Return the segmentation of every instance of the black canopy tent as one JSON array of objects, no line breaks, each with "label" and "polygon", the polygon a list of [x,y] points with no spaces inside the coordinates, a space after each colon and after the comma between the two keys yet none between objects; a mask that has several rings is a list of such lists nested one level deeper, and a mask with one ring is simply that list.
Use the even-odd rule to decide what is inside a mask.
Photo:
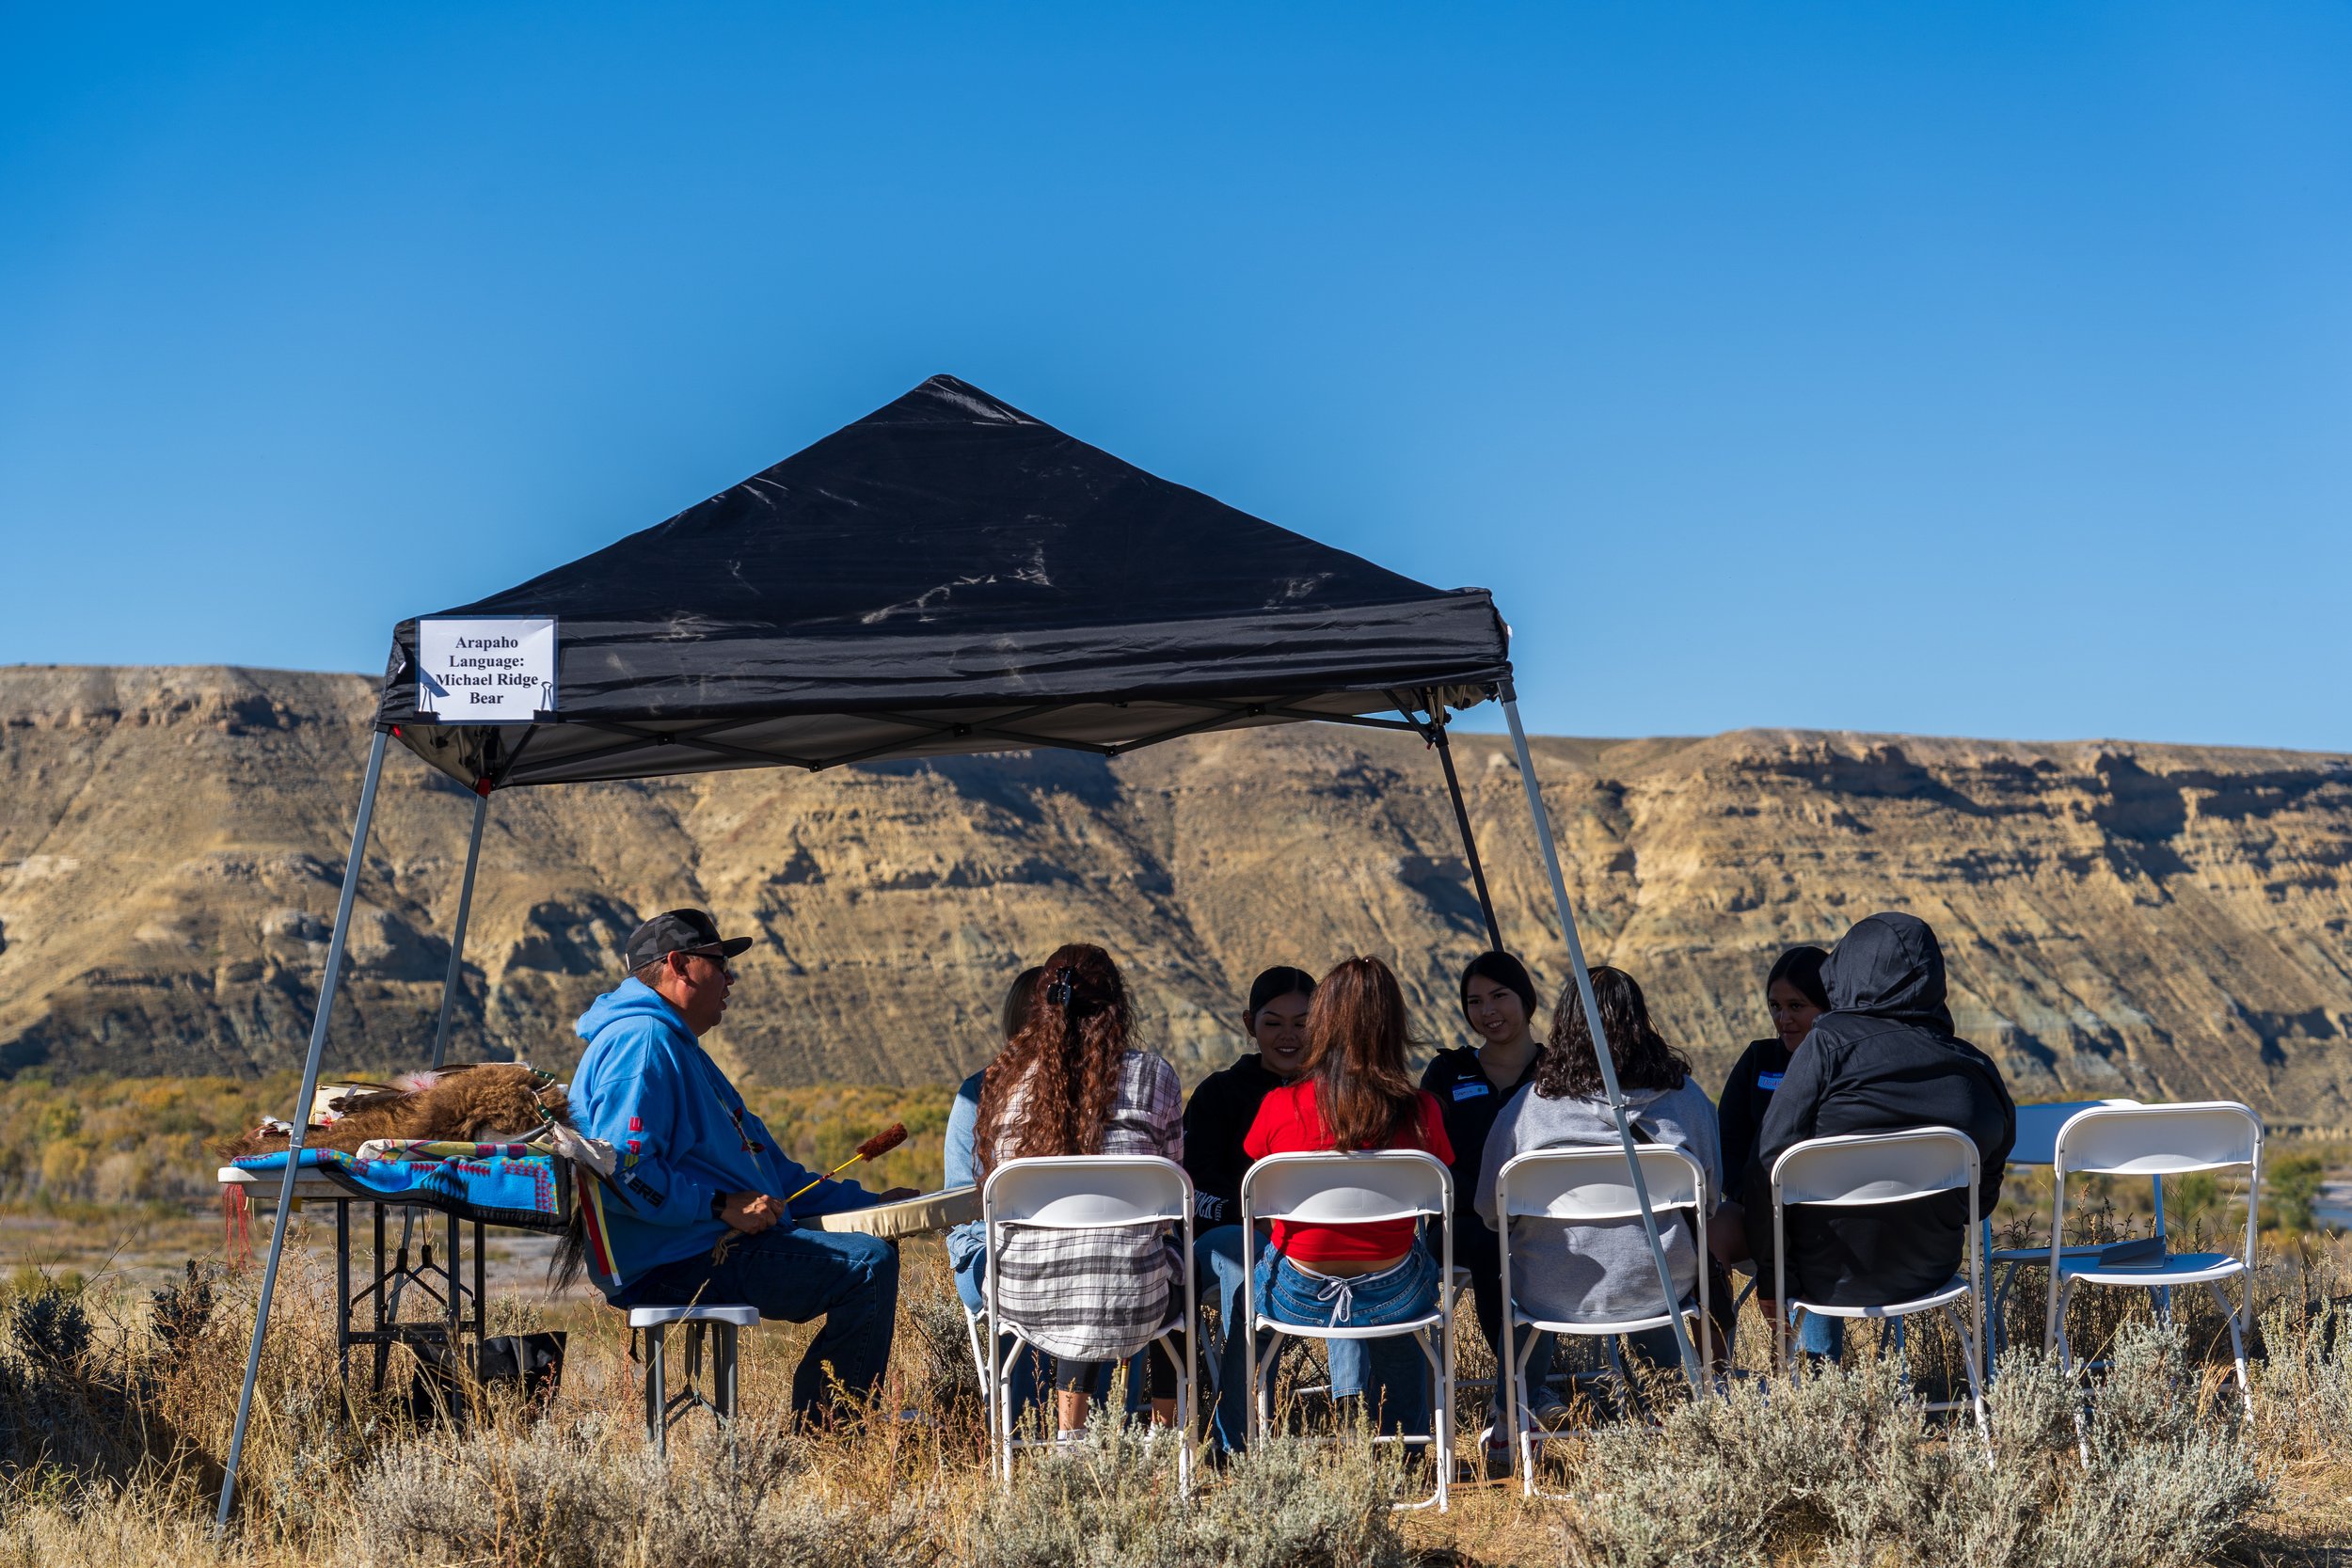
[{"label": "black canopy tent", "polygon": [[561,713],[523,728],[421,723],[416,705],[417,621],[398,626],[377,718],[422,758],[469,785],[562,783],[775,765],[818,768],[857,761],[1051,746],[1112,754],[1179,736],[1246,724],[1358,718],[1418,703],[1470,706],[1508,681],[1507,635],[1485,590],[1438,591],[1164,481],[944,375],[678,516],[508,591],[442,613],[444,617],[557,617]]},{"label": "black canopy tent", "polygon": [[[1493,698],[1508,721],[1581,1002],[1597,1041],[1605,1037],[1512,689],[1506,629],[1485,589],[1433,589],[1159,479],[947,376],[937,376],[884,407],[679,515],[514,588],[427,619],[555,618],[556,703],[522,724],[453,724],[419,709],[419,620],[395,628],[294,1123],[296,1154],[319,1072],[381,766],[391,737],[474,792],[476,809],[431,1063],[443,1060],[487,803],[498,788],[778,766],[818,769],[864,761],[1052,747],[1112,754],[1205,731],[1311,721],[1411,730],[1438,750],[1491,942],[1502,943],[1446,739],[1451,714]],[[219,1508],[226,1524],[286,1227],[275,1225]],[[1672,1281],[1645,1191],[1641,1202],[1661,1279]],[[290,1157],[278,1213],[287,1213],[296,1174]],[[1607,1051],[1598,1060],[1613,1103],[1620,1101]],[[1617,1120],[1629,1163],[1633,1146],[1620,1102]]]}]

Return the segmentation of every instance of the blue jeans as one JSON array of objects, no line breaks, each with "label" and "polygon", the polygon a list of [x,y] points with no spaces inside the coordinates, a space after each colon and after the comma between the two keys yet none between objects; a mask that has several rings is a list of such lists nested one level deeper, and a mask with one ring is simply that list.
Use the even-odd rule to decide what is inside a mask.
[{"label": "blue jeans", "polygon": [[[1038,1352],[1017,1356],[1009,1371],[1010,1406],[1017,1428],[1037,1402],[1041,1370]],[[953,1285],[966,1310],[977,1317],[985,1313],[985,1253],[972,1255],[965,1267],[952,1271]],[[1008,1347],[1000,1342],[995,1352],[1000,1358]],[[981,1324],[983,1341],[985,1338],[985,1319]]]},{"label": "blue jeans", "polygon": [[1683,1369],[1677,1338],[1672,1326],[1661,1326],[1623,1336],[1629,1364],[1643,1364],[1654,1370],[1680,1376]]},{"label": "blue jeans", "polygon": [[1799,1323],[1796,1339],[1798,1350],[1808,1355],[1836,1360],[1842,1354],[1844,1337],[1844,1319],[1809,1312],[1803,1315]]},{"label": "blue jeans", "polygon": [[[1235,1223],[1195,1233],[1194,1251],[1195,1276],[1206,1301],[1214,1300],[1225,1330],[1219,1368],[1218,1392],[1213,1413],[1213,1428],[1219,1442],[1230,1451],[1239,1451],[1246,1444],[1251,1392],[1247,1386],[1247,1342],[1243,1330],[1243,1290],[1245,1281],[1241,1227]],[[1363,1394],[1369,1381],[1369,1362],[1362,1340],[1327,1341],[1331,1390],[1334,1398]]]},{"label": "blue jeans", "polygon": [[[1835,1362],[1841,1357],[1845,1341],[1844,1319],[1807,1311],[1801,1319],[1797,1335],[1797,1348],[1806,1354]],[[1891,1343],[1899,1354],[1905,1344],[1905,1319],[1892,1320]]]},{"label": "blue jeans", "polygon": [[[1043,1353],[1032,1350],[1015,1359],[1009,1374],[1010,1406],[1017,1428],[1036,1403],[1046,1374]],[[984,1250],[968,1257],[963,1267],[950,1271],[955,1290],[967,1309],[977,1316],[985,1312],[985,1275],[987,1256]],[[1133,1414],[1149,1408],[1149,1376],[1145,1354],[1139,1354],[1129,1363],[1126,1407]],[[1112,1369],[1105,1367],[1093,1391],[1096,1401],[1107,1400]],[[1009,1341],[998,1345],[996,1353],[1000,1359],[1009,1347]]]},{"label": "blue jeans", "polygon": [[[1418,1242],[1403,1261],[1379,1275],[1343,1278],[1308,1274],[1284,1256],[1264,1256],[1259,1260],[1254,1290],[1261,1312],[1278,1322],[1306,1327],[1375,1327],[1425,1317],[1437,1308],[1438,1269],[1425,1245]],[[1376,1401],[1379,1432],[1424,1433],[1430,1431],[1430,1367],[1418,1342],[1408,1334],[1352,1341],[1364,1347],[1369,1376],[1367,1392]]]},{"label": "blue jeans", "polygon": [[749,1305],[766,1319],[803,1323],[820,1315],[826,1319],[797,1368],[792,1386],[792,1410],[802,1419],[831,1408],[833,1400],[824,1370],[827,1361],[846,1395],[870,1400],[881,1387],[892,1343],[898,1283],[898,1250],[887,1241],[853,1233],[835,1233],[786,1222],[755,1235],[736,1235],[721,1263],[703,1254],[656,1267],[614,1299],[621,1306]]}]

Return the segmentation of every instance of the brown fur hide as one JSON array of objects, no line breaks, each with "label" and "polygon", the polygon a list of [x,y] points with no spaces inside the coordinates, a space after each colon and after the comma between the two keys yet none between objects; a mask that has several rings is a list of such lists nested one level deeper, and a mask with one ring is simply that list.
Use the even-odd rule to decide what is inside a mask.
[{"label": "brown fur hide", "polygon": [[[370,1139],[498,1142],[532,1132],[543,1124],[542,1108],[558,1120],[568,1122],[566,1095],[561,1085],[540,1083],[532,1069],[518,1064],[494,1063],[444,1068],[434,1073],[417,1075],[417,1087],[388,1086],[347,1095],[330,1104],[341,1119],[307,1131],[304,1147],[354,1151]],[[280,1151],[288,1146],[283,1132],[253,1131],[215,1145],[223,1159]]]}]

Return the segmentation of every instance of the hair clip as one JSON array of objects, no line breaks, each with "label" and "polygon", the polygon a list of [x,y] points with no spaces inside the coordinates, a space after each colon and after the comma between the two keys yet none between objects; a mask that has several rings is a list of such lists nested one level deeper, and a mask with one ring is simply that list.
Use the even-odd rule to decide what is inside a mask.
[{"label": "hair clip", "polygon": [[1074,998],[1074,969],[1066,965],[1057,970],[1049,984],[1046,995],[1049,1002],[1066,1009],[1071,1006]]}]

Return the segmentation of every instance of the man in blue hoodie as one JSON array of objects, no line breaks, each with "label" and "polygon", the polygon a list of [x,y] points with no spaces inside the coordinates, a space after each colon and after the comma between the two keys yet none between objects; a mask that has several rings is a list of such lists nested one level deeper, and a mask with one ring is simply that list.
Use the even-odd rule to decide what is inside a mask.
[{"label": "man in blue hoodie", "polygon": [[813,1176],[779,1151],[771,1134],[697,1041],[721,1022],[734,977],[728,962],[751,945],[751,938],[723,939],[708,913],[686,908],[659,915],[636,928],[626,949],[630,978],[595,1001],[575,1027],[588,1044],[569,1091],[577,1130],[613,1147],[618,1161],[589,1254],[597,1286],[616,1307],[672,1306],[696,1301],[754,1306],[764,1318],[798,1323],[826,1318],[795,1373],[792,1397],[796,1416],[806,1420],[832,1408],[824,1364],[850,1396],[868,1399],[880,1386],[892,1343],[899,1262],[893,1245],[877,1238],[802,1227],[800,1220],[912,1194],[871,1195],[857,1183],[824,1180],[795,1199]]}]

